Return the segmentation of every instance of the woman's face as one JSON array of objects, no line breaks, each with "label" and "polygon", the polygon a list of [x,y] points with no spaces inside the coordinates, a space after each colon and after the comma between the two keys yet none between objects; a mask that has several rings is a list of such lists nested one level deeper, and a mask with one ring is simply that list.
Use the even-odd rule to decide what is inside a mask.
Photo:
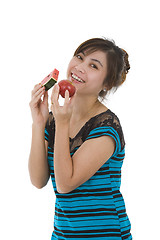
[{"label": "woman's face", "polygon": [[103,89],[103,83],[107,73],[107,66],[106,55],[104,52],[100,51],[96,51],[87,55],[86,52],[82,52],[73,57],[70,62],[68,66],[67,74],[67,78],[72,81],[75,87],[76,87],[77,93],[89,94],[98,96],[99,92]]}]

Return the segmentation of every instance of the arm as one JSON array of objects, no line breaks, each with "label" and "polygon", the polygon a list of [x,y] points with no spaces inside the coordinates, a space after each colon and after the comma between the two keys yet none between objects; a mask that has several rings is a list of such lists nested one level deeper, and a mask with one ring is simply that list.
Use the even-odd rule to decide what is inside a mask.
[{"label": "arm", "polygon": [[57,130],[55,137],[55,147],[54,162],[55,176],[57,189],[59,193],[67,193],[72,191],[79,186],[85,182],[95,174],[100,168],[112,155],[114,151],[115,147],[115,143],[112,138],[108,136],[104,136],[97,138],[88,140],[82,144],[82,145],[76,152],[72,158],[71,158],[69,150],[69,142],[68,129],[67,125],[63,126],[59,124],[60,125],[56,126]]},{"label": "arm", "polygon": [[36,187],[40,189],[46,185],[49,179],[49,168],[47,160],[48,147],[48,143],[49,142],[45,141],[44,134],[44,127],[32,124],[32,140],[30,153],[29,160],[29,165],[28,163],[30,177],[32,184]]},{"label": "arm", "polygon": [[54,166],[55,178],[57,190],[60,193],[66,192],[67,185],[68,185],[73,173],[73,164],[72,159],[70,155],[69,142],[69,125],[66,123],[60,124],[62,123],[57,123],[56,126],[55,136],[54,153]]},{"label": "arm", "polygon": [[[32,128],[32,140],[30,153],[28,166],[29,168],[29,172],[32,184],[38,188],[42,188],[43,187],[47,184],[49,177],[49,169],[47,159],[48,144],[45,140],[44,136],[45,132],[45,127],[47,120],[49,116],[48,103],[48,93],[46,92],[44,87],[43,87],[39,84],[37,84],[32,91],[30,105],[31,112],[33,121]],[[43,100],[41,99],[42,97],[43,95]]]},{"label": "arm", "polygon": [[73,102],[74,96],[69,101],[69,93],[67,90],[65,93],[65,99],[64,106],[59,106],[58,100],[59,88],[57,85],[53,89],[51,98],[52,102],[52,112],[54,113],[56,129],[55,134],[54,157],[54,168],[55,178],[57,190],[60,193],[66,193],[70,192],[82,184],[95,174],[98,170],[112,155],[114,151],[115,147],[115,143],[111,136],[102,136],[98,138],[92,139],[87,140],[76,152],[71,159],[69,145],[69,125],[70,117],[72,113]]}]

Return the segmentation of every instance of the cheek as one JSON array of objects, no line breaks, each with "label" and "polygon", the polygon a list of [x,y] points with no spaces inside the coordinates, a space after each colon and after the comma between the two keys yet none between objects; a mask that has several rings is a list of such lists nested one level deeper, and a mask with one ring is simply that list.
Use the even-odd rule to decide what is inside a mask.
[{"label": "cheek", "polygon": [[74,66],[74,62],[72,58],[68,65],[67,71],[67,75],[68,77],[68,73],[69,75],[71,70]]},{"label": "cheek", "polygon": [[97,72],[97,74],[93,74],[93,78],[96,83],[97,84],[101,84],[99,85],[103,84],[104,78],[104,74]]},{"label": "cheek", "polygon": [[70,74],[71,68],[71,64],[69,62],[67,69],[67,78]]},{"label": "cheek", "polygon": [[107,76],[106,72],[104,73],[102,73],[101,76],[101,80],[102,86],[106,78],[106,74]]}]

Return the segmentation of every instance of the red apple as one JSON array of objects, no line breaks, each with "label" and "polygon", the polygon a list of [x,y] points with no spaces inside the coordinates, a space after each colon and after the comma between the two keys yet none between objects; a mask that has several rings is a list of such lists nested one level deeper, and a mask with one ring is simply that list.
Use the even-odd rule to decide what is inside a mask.
[{"label": "red apple", "polygon": [[76,89],[72,83],[70,82],[72,81],[66,80],[61,80],[58,84],[60,88],[60,91],[59,92],[62,97],[65,98],[65,91],[68,90],[69,92],[69,97],[72,97],[75,93]]}]

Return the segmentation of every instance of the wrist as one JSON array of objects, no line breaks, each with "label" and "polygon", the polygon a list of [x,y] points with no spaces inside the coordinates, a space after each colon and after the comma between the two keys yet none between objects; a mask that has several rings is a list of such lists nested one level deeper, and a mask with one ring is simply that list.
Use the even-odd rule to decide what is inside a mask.
[{"label": "wrist", "polygon": [[35,130],[39,130],[44,131],[45,129],[45,124],[43,123],[34,123],[33,121],[32,126],[33,131],[35,128]]},{"label": "wrist", "polygon": [[55,119],[55,123],[57,127],[58,126],[64,127],[62,126],[66,127],[69,126],[70,121],[68,120],[70,119],[60,119],[62,120],[58,119]]},{"label": "wrist", "polygon": [[55,124],[56,133],[62,134],[63,135],[64,133],[64,137],[66,134],[69,135],[69,122],[67,121],[56,121]]}]

